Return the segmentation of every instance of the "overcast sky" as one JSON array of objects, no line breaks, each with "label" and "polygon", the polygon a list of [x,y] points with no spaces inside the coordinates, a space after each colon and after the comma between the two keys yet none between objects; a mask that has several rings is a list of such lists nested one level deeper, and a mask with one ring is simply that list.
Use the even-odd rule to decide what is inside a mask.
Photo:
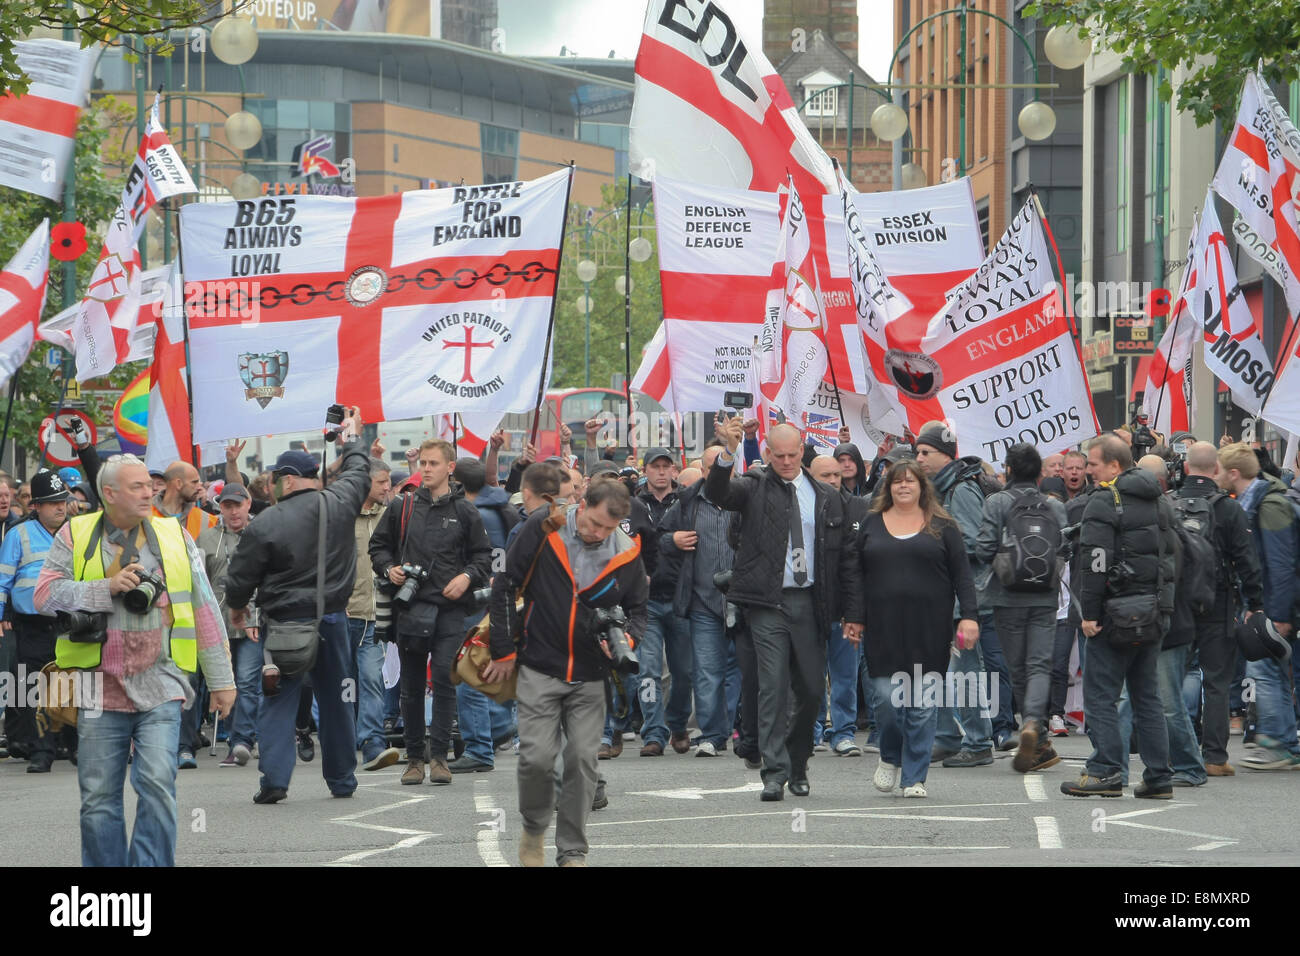
[{"label": "overcast sky", "polygon": [[[506,52],[515,54],[557,56],[562,45],[584,56],[606,57],[612,48],[619,59],[634,59],[644,21],[645,5],[639,0],[499,0],[499,24],[505,31]],[[860,40],[859,59],[874,79],[883,80],[893,48],[892,0],[858,0]],[[738,21],[737,25],[748,46],[761,50],[762,0],[726,0],[725,8]]]}]

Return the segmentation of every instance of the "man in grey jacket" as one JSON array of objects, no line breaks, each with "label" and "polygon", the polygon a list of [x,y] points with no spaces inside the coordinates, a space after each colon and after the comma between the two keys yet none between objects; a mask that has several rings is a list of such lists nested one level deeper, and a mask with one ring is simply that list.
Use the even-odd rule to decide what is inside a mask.
[{"label": "man in grey jacket", "polygon": [[993,567],[981,600],[981,610],[991,609],[1011,672],[1016,699],[1021,702],[1022,723],[1018,750],[1012,761],[1013,769],[1023,774],[1055,765],[1060,759],[1051,746],[1045,732],[1060,583],[1058,560],[1063,544],[1061,533],[1068,521],[1062,503],[1041,493],[1036,487],[1042,471],[1042,458],[1033,444],[1016,443],[1006,452],[1007,488],[987,498],[975,551],[976,559]]}]

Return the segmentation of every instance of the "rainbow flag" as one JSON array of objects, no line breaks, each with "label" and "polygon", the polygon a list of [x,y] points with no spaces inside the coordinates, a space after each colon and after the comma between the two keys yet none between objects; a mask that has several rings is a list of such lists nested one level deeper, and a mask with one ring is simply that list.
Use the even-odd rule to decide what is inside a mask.
[{"label": "rainbow flag", "polygon": [[148,416],[150,381],[150,368],[145,368],[125,389],[113,409],[113,422],[122,452],[132,454],[142,454],[147,443],[148,435]]}]

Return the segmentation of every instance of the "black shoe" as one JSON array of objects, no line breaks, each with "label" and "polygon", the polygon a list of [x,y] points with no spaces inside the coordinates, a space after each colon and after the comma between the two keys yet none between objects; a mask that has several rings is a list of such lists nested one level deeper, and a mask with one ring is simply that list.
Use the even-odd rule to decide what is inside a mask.
[{"label": "black shoe", "polygon": [[20,759],[28,759],[31,755],[30,750],[24,745],[14,742],[10,742],[8,746],[8,753],[11,758]]},{"label": "black shoe", "polygon": [[273,804],[279,802],[287,797],[287,790],[283,788],[267,788],[263,787],[253,796],[253,802],[257,804]]},{"label": "black shoe", "polygon": [[1027,772],[1033,772],[1047,769],[1055,765],[1061,761],[1061,758],[1050,745],[1045,745],[1039,749],[1035,756],[1032,764]]},{"label": "black shoe", "polygon": [[26,773],[47,773],[51,772],[53,760],[49,755],[39,755],[33,758],[26,769]]},{"label": "black shoe", "polygon": [[810,785],[806,776],[801,778],[791,779],[788,785],[791,796],[802,797],[810,796]]},{"label": "black shoe", "polygon": [[958,754],[958,750],[948,748],[937,745],[933,747],[931,757],[931,763],[936,763],[941,762]]},{"label": "black shoe", "polygon": [[1066,795],[1084,797],[1090,796],[1115,797],[1121,796],[1123,791],[1121,774],[1116,773],[1104,778],[1099,778],[1089,775],[1085,771],[1076,782],[1067,781],[1062,783],[1060,788],[1062,793]]},{"label": "black shoe", "polygon": [[774,802],[783,800],[784,796],[784,784],[776,781],[765,782],[760,798],[763,802]]},{"label": "black shoe", "polygon": [[493,771],[494,765],[476,759],[467,755],[462,755],[461,757],[450,762],[447,766],[453,774],[461,773],[482,772]]},{"label": "black shoe", "polygon": [[1008,752],[1017,749],[1020,737],[1019,734],[1014,732],[1003,732],[995,737],[995,748],[1000,752]]},{"label": "black shoe", "polygon": [[297,753],[300,760],[304,762],[310,762],[314,759],[315,753],[315,749],[313,740],[309,732],[300,730],[297,734]]},{"label": "black shoe", "polygon": [[965,768],[992,765],[994,761],[991,748],[974,751],[962,751],[943,760],[941,765],[946,768]]},{"label": "black shoe", "polygon": [[593,811],[602,810],[608,807],[609,801],[606,792],[606,786],[604,781],[598,781],[598,785],[594,795],[591,808]]},{"label": "black shoe", "polygon": [[8,737],[0,736],[0,759],[8,758],[9,754]]},{"label": "black shoe", "polygon": [[1153,786],[1144,782],[1134,787],[1134,797],[1141,799],[1172,799],[1173,793],[1172,784],[1167,783],[1162,785]]}]

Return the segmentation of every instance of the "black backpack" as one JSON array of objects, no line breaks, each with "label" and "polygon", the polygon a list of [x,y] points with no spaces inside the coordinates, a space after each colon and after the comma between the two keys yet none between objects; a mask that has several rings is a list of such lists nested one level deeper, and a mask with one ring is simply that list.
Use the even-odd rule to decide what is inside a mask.
[{"label": "black backpack", "polygon": [[1209,497],[1175,497],[1172,502],[1180,528],[1184,552],[1182,566],[1177,585],[1178,599],[1188,605],[1198,615],[1205,615],[1213,610],[1217,587],[1220,561],[1214,535],[1215,531],[1214,502],[1223,494],[1217,493]]},{"label": "black backpack", "polygon": [[1061,563],[1058,559],[1063,530],[1046,497],[1037,488],[1024,488],[1011,493],[1013,501],[1004,519],[1000,547],[993,560],[993,569],[1003,587],[1010,592],[1055,592],[1059,587]]}]

